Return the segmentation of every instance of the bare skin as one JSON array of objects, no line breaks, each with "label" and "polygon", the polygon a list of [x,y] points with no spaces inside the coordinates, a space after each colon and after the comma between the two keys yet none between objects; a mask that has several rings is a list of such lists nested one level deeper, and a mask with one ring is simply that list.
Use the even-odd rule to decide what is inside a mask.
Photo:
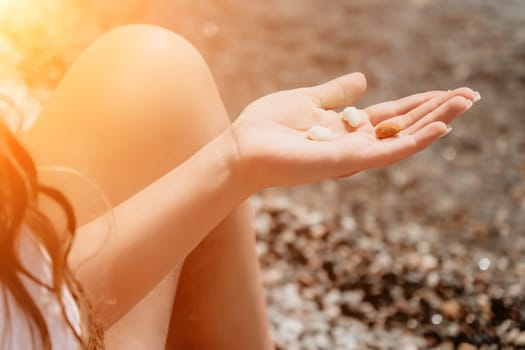
[{"label": "bare skin", "polygon": [[[228,127],[230,123],[208,68],[197,52],[184,40],[171,32],[150,26],[128,26],[109,33],[97,40],[77,61],[67,74],[32,128],[23,140],[40,165],[62,165],[79,170],[98,184],[114,206],[118,205],[176,167]],[[156,287],[140,289],[141,285],[133,281],[118,292],[117,300],[109,293],[93,294],[93,301],[100,311],[99,316],[106,326],[107,349],[158,349],[164,347],[168,332],[175,292],[179,290],[178,305],[201,305],[208,314],[191,322],[192,329],[201,331],[201,338],[226,346],[232,342],[226,331],[222,333],[222,340],[215,334],[206,335],[203,328],[215,331],[214,315],[219,314],[233,333],[242,328],[245,338],[237,337],[236,347],[244,348],[255,340],[261,349],[271,348],[271,339],[268,327],[249,210],[246,205],[240,205],[211,230],[200,244],[188,254],[169,247],[170,271]],[[106,219],[102,218],[80,228],[70,262],[75,270],[80,263],[79,275],[85,285],[93,283],[103,285],[113,278],[102,258],[101,265],[85,266],[84,261],[94,262],[108,252],[120,236],[127,233],[127,219],[122,220],[116,212],[116,227],[107,235]],[[77,189],[87,184],[60,175],[56,183],[72,200],[81,225],[92,220],[94,213],[84,202],[85,197]],[[193,228],[177,229],[166,225],[164,235],[193,234]],[[198,290],[194,285],[208,283],[212,279],[215,287],[210,290],[220,299],[204,297],[209,288]],[[159,202],[145,202],[145,212],[155,211]],[[172,314],[185,317],[185,311],[176,306]],[[182,290],[192,290],[183,298]],[[128,297],[134,299],[124,307]],[[234,312],[223,314],[225,308]],[[181,343],[180,348],[192,348]],[[219,237],[221,245],[206,242],[217,242]],[[176,336],[178,342],[186,339]]]},{"label": "bare skin", "polygon": [[[171,32],[154,27],[134,25],[122,28],[105,35],[78,60],[59,87],[54,97],[24,140],[41,164],[61,164],[78,169],[98,182],[113,203],[117,229],[107,239],[104,218],[91,218],[85,215],[71,254],[70,265],[78,269],[77,276],[91,296],[97,314],[108,330],[108,349],[158,349],[167,346],[171,349],[272,349],[272,344],[267,325],[249,211],[243,203],[252,193],[266,187],[293,185],[353,174],[367,169],[385,166],[406,158],[427,147],[448,132],[447,124],[466,110],[475,95],[471,89],[463,88],[450,93],[436,91],[418,94],[362,109],[362,123],[354,130],[348,130],[333,109],[354,104],[366,90],[366,81],[362,73],[349,74],[317,86],[280,92],[266,96],[249,105],[234,123],[230,124],[205,63],[190,45]],[[407,128],[395,138],[378,140],[373,133],[373,126],[391,118],[400,118]],[[338,136],[334,141],[323,142],[306,139],[306,130],[315,125],[329,126]]]}]

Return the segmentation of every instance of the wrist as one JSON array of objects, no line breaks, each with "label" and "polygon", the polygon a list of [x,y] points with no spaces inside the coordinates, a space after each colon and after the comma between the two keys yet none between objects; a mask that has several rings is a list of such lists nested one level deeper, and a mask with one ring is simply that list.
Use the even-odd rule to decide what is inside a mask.
[{"label": "wrist", "polygon": [[228,174],[228,181],[239,191],[247,198],[259,189],[250,173],[251,168],[242,155],[240,151],[238,140],[233,126],[229,126],[217,139],[225,169]]}]

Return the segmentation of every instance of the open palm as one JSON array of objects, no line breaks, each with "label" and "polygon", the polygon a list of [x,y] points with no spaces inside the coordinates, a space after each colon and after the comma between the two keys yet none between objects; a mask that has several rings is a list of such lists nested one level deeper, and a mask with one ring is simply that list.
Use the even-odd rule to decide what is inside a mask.
[{"label": "open palm", "polygon": [[[448,132],[447,124],[470,107],[475,99],[475,92],[465,87],[450,92],[434,91],[416,94],[394,101],[383,102],[360,110],[361,122],[354,128],[342,120],[341,115],[335,109],[353,104],[366,91],[366,81],[361,73],[353,73],[317,86],[278,92],[264,97],[250,104],[232,126],[240,161],[245,167],[247,175],[257,188],[281,185],[291,185],[312,182],[325,178],[347,176],[369,168],[383,167],[408,157],[423,149]],[[377,139],[373,127],[386,120],[394,121],[404,129],[395,137],[384,139]],[[333,132],[335,139],[328,141],[315,141],[307,138],[307,131],[313,126],[324,126]]]}]

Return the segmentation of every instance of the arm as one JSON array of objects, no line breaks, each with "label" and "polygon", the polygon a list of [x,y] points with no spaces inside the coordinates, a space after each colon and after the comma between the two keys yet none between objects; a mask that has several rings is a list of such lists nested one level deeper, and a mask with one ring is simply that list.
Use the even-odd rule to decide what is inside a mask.
[{"label": "arm", "polygon": [[[114,209],[118,226],[106,241],[101,217],[80,229],[70,260],[73,267],[81,265],[76,275],[92,296],[97,314],[109,325],[130,309],[142,297],[170,270],[182,261],[215,225],[252,193],[265,187],[301,184],[320,180],[324,178],[346,176],[370,168],[384,166],[408,157],[425,148],[447,132],[447,126],[454,118],[468,109],[474,99],[474,91],[465,88],[449,92],[437,91],[414,95],[400,100],[375,105],[360,111],[362,119],[358,127],[348,128],[333,109],[354,103],[364,92],[366,84],[361,74],[351,74],[318,86],[281,92],[264,97],[248,106],[231,127],[185,162]],[[405,128],[396,138],[378,140],[373,131],[375,125],[392,117]],[[337,138],[323,142],[306,139],[307,130],[314,125],[328,126]],[[97,247],[101,247],[95,256],[83,262]]]},{"label": "arm", "polygon": [[70,264],[77,272],[76,276],[91,296],[97,316],[108,326],[118,319],[124,314],[163,278],[173,267],[183,262],[185,258],[214,226],[218,224],[229,212],[247,198],[251,192],[243,183],[235,166],[232,156],[236,154],[230,133],[226,131],[183,163],[135,195],[114,208],[114,215],[118,226],[107,235],[106,221],[101,217],[79,228],[70,257]]}]

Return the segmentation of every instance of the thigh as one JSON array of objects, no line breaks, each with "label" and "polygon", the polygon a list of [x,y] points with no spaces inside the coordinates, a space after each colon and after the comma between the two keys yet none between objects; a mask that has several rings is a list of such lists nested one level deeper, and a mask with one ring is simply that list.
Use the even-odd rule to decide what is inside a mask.
[{"label": "thigh", "polygon": [[[82,54],[68,72],[33,127],[21,138],[39,165],[60,165],[75,169],[97,183],[112,205],[116,205],[152,182],[183,161],[229,125],[228,119],[221,103],[207,104],[207,100],[220,101],[211,75],[204,61],[192,46],[172,32],[152,26],[134,25],[117,29],[101,37]],[[114,330],[108,332],[109,344],[113,348],[130,348],[130,343],[140,349],[160,347],[165,339],[178,277],[178,270],[174,270],[155,290],[118,322]],[[70,198],[78,216],[79,224],[85,223],[96,215],[85,204],[84,198],[78,191],[79,183],[75,181],[62,181],[58,185]]]}]

